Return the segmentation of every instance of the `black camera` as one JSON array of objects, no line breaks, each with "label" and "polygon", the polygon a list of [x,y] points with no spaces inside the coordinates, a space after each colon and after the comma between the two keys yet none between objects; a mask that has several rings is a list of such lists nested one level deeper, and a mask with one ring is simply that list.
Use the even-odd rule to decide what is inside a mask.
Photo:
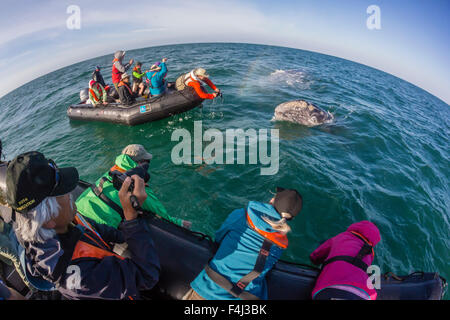
[{"label": "black camera", "polygon": [[[120,190],[122,186],[123,183],[127,177],[131,177],[133,175],[137,175],[143,179],[146,184],[150,179],[150,175],[148,172],[149,164],[146,163],[138,166],[123,173],[116,170],[108,172],[112,179],[113,186],[116,190]],[[132,180],[128,191],[133,193],[134,187],[134,180]]]}]

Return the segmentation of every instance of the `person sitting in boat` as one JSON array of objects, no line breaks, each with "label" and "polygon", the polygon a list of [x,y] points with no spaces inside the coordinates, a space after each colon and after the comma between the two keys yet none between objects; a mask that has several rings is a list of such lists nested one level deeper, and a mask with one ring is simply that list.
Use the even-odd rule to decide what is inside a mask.
[{"label": "person sitting in boat", "polygon": [[95,106],[103,105],[107,105],[108,103],[107,98],[108,100],[108,95],[106,89],[99,83],[94,80],[90,80],[89,85],[89,101],[90,99],[92,105]]},{"label": "person sitting in boat", "polygon": [[368,288],[367,282],[368,278],[367,269],[371,264],[374,258],[374,253],[373,248],[380,240],[380,233],[378,229],[372,222],[366,221],[362,221],[350,225],[345,232],[339,234],[320,245],[310,256],[310,260],[317,265],[322,264],[322,270],[316,281],[312,294],[313,300],[331,300],[335,299],[344,300],[375,300],[378,292],[373,288]]},{"label": "person sitting in boat", "polygon": [[118,93],[118,88],[119,82],[120,84],[122,74],[126,72],[130,67],[133,63],[134,60],[132,58],[127,64],[123,64],[123,60],[125,55],[125,51],[120,50],[115,52],[113,61],[112,70],[112,81],[115,88]]},{"label": "person sitting in boat", "polygon": [[[175,85],[177,90],[183,90],[188,86],[193,87],[198,96],[203,99],[213,99],[217,97],[220,93],[220,91],[209,78],[209,75],[207,74],[205,69],[201,68],[197,68],[188,73],[181,76],[177,79]],[[212,94],[210,94],[204,91],[201,84],[206,84],[216,92]]]},{"label": "person sitting in boat", "polygon": [[92,104],[91,100],[89,98],[89,88],[85,88],[80,91],[80,104]]},{"label": "person sitting in boat", "polygon": [[[123,219],[120,212],[122,210],[118,192],[114,187],[109,172],[116,170],[123,173],[139,166],[146,165],[148,166],[152,158],[151,154],[145,150],[144,146],[137,144],[132,144],[125,147],[120,155],[116,157],[114,166],[107,172],[96,182],[95,189],[86,189],[79,197],[76,202],[78,210],[81,214],[99,223],[107,224],[112,227],[117,228]],[[147,198],[141,207],[146,211],[151,212],[177,225],[190,228],[191,222],[169,216],[163,204],[158,199],[149,186],[146,185],[145,190],[147,194]],[[106,204],[102,197],[104,196],[107,202],[112,201],[113,203]],[[99,192],[102,193],[99,198]]]},{"label": "person sitting in boat", "polygon": [[151,96],[157,96],[165,93],[167,86],[165,79],[167,75],[168,70],[166,64],[167,58],[163,58],[161,62],[157,62],[151,66],[150,70],[147,71],[146,76],[149,81],[149,85],[150,91]]},{"label": "person sitting in boat", "polygon": [[121,80],[118,86],[118,91],[120,102],[125,105],[133,104],[136,100],[131,88],[130,89],[129,74],[125,73],[121,75]]},{"label": "person sitting in boat", "polygon": [[[134,94],[138,94],[141,97],[146,87],[144,82],[143,79],[146,73],[141,71],[142,63],[140,62],[136,62],[136,64],[134,68],[132,73],[133,81],[132,90]],[[139,92],[137,93],[138,88],[139,88]]]},{"label": "person sitting in boat", "polygon": [[[141,206],[147,197],[144,186],[144,181],[137,175],[126,178],[119,192],[119,197],[123,210],[125,219],[118,229],[99,224],[79,215],[71,193],[78,186],[79,176],[76,168],[59,168],[52,160],[48,159],[41,153],[33,151],[18,155],[8,166],[6,175],[7,195],[7,202],[14,211],[14,232],[25,253],[24,268],[28,278],[34,284],[44,282],[47,288],[53,286],[65,297],[69,299],[140,299],[140,291],[150,289],[159,281],[160,266],[159,259],[145,221],[138,214],[130,202],[133,195]],[[113,252],[111,248],[113,243],[125,243],[129,246],[130,258],[125,258]],[[128,191],[133,180],[135,186],[132,192]]]},{"label": "person sitting in boat", "polygon": [[245,300],[268,299],[267,285],[265,277],[279,259],[283,251],[288,245],[288,240],[286,234],[291,230],[286,221],[293,218],[302,210],[302,196],[295,190],[278,188],[275,197],[271,199],[269,203],[250,201],[246,209],[234,210],[228,217],[216,233],[215,241],[218,245],[218,249],[215,255],[202,272],[191,283],[191,289],[184,295],[183,300]]},{"label": "person sitting in boat", "polygon": [[101,70],[100,66],[96,66],[96,68],[93,72],[92,75],[92,79],[100,84],[104,87],[106,88],[107,86],[102,75],[101,76],[100,68]]}]

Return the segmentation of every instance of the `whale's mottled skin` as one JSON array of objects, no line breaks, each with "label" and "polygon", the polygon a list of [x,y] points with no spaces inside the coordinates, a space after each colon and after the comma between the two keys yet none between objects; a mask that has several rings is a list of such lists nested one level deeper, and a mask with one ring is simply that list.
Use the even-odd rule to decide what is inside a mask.
[{"label": "whale's mottled skin", "polygon": [[319,125],[325,123],[331,122],[334,118],[332,114],[328,112],[323,110],[318,107],[303,100],[296,100],[283,103],[279,105],[275,108],[273,120],[278,121],[288,121],[311,127]]}]

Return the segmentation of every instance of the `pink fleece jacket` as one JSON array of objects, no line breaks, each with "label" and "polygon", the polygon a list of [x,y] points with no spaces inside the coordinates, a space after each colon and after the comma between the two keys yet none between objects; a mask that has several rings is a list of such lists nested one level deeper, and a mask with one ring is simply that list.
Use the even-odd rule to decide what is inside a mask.
[{"label": "pink fleece jacket", "polygon": [[[350,231],[356,232],[360,234],[364,237],[374,246],[380,241],[380,233],[377,227],[372,223],[368,221],[362,221],[350,225],[346,231],[328,240],[319,246],[309,257],[314,264],[318,265],[330,258],[341,255],[356,256],[364,244],[362,240],[353,235]],[[375,289],[368,289],[367,284],[368,274],[354,265],[344,261],[335,261],[325,266],[318,278],[312,293],[312,298],[319,291],[327,287],[337,285],[350,285],[364,290],[371,298],[371,300],[375,300],[377,294]],[[374,257],[371,254],[364,256],[363,261],[370,266]]]}]

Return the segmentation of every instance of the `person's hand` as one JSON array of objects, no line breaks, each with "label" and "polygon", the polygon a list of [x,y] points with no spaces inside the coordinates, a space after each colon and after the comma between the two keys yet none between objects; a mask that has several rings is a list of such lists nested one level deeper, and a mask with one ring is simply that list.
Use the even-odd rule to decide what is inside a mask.
[{"label": "person's hand", "polygon": [[129,64],[132,65],[134,61],[134,59],[130,59]]},{"label": "person's hand", "polygon": [[162,61],[164,64],[168,59],[167,58],[163,58]]},{"label": "person's hand", "polygon": [[220,93],[220,89],[216,88],[215,91],[216,93]]},{"label": "person's hand", "polygon": [[182,220],[182,226],[185,228],[190,230],[192,225],[192,222],[187,220]]},{"label": "person's hand", "polygon": [[213,93],[214,98],[216,98],[218,96],[218,92],[214,92],[216,93]]},{"label": "person's hand", "polygon": [[[119,191],[119,197],[124,213],[125,220],[133,220],[137,218],[138,214],[133,207],[130,198],[133,194],[137,199],[140,207],[147,198],[147,194],[145,190],[145,184],[144,180],[137,175],[133,175],[131,178],[127,177],[123,183],[121,188]],[[132,193],[128,190],[132,181],[133,178],[134,184],[134,189]]]},{"label": "person's hand", "polygon": [[101,104],[106,105],[109,103],[105,101]]}]

